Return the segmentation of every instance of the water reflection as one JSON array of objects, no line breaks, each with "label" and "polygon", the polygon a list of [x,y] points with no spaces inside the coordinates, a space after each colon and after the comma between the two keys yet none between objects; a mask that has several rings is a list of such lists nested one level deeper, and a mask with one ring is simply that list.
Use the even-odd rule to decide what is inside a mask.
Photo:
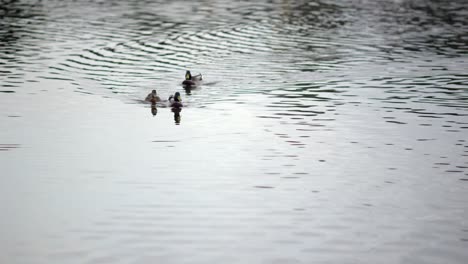
[{"label": "water reflection", "polygon": [[181,120],[181,116],[180,113],[182,110],[182,108],[180,107],[172,107],[171,110],[174,114],[174,120],[176,125],[180,125]]},{"label": "water reflection", "polygon": [[158,112],[158,110],[156,106],[156,103],[151,103],[151,112],[153,116],[156,116]]},{"label": "water reflection", "polygon": [[20,148],[21,145],[19,144],[0,144],[0,151],[6,151],[16,149],[16,148]]},{"label": "water reflection", "polygon": [[184,87],[184,89],[186,93],[186,95],[192,95],[192,88],[190,87]]}]

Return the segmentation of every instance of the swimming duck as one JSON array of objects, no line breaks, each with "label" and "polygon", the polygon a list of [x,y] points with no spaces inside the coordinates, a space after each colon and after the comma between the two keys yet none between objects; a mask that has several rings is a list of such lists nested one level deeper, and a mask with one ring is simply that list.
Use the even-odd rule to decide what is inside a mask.
[{"label": "swimming duck", "polygon": [[185,79],[182,83],[182,84],[184,87],[188,87],[197,86],[202,80],[202,75],[200,74],[193,76],[192,76],[191,72],[187,70],[185,75]]},{"label": "swimming duck", "polygon": [[157,94],[156,90],[152,90],[152,92],[146,96],[145,101],[152,102],[150,103],[155,103],[161,101],[160,97]]},{"label": "swimming duck", "polygon": [[170,104],[171,107],[175,108],[179,108],[183,106],[182,103],[181,97],[179,92],[174,93],[176,94],[170,96],[168,100]]}]

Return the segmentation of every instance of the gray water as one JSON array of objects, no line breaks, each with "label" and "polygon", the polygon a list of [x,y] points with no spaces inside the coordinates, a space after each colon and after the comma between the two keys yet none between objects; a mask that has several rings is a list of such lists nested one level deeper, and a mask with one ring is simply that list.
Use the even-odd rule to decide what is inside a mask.
[{"label": "gray water", "polygon": [[[468,3],[464,1],[381,0],[319,1],[115,1],[0,1],[0,263],[406,263],[468,263]],[[141,101],[154,88],[163,99],[179,90],[185,105],[178,116],[162,102],[153,117],[151,106]],[[203,74],[204,82],[199,88],[186,92],[181,85],[186,69]]]}]

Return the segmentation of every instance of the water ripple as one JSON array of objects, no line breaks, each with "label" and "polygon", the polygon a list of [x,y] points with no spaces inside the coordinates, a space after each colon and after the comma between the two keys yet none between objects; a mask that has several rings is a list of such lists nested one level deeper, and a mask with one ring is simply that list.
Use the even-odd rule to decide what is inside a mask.
[{"label": "water ripple", "polygon": [[[466,259],[466,209],[468,102],[468,40],[468,5],[463,1],[332,1],[164,1],[109,1],[93,0],[71,1],[18,1],[2,1],[0,5],[0,95],[4,142],[0,146],[3,171],[16,177],[2,177],[4,190],[14,202],[10,210],[19,214],[17,223],[8,222],[2,231],[9,232],[6,262],[30,263],[71,262],[90,263],[311,263],[353,262],[362,258],[371,263],[434,262],[464,263]],[[141,100],[154,88],[163,99],[177,91],[182,92],[185,118],[177,131],[167,127],[168,110],[148,121],[128,116],[141,110],[149,114]],[[186,69],[203,74],[204,82],[193,90],[184,90],[181,85]],[[21,222],[32,217],[41,223],[31,227]],[[111,126],[100,112],[110,111]],[[61,92],[76,95],[70,103]],[[54,206],[58,208],[55,215],[44,210]],[[26,101],[41,104],[32,110]],[[123,122],[126,130],[113,129]],[[46,153],[39,148],[49,143]],[[73,139],[71,131],[80,135]]]}]

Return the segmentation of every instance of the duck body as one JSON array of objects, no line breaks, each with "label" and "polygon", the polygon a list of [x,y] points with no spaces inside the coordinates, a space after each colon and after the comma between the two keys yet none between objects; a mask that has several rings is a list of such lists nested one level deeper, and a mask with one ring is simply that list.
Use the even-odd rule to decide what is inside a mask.
[{"label": "duck body", "polygon": [[180,102],[173,102],[169,105],[173,108],[182,108],[183,106],[184,105]]},{"label": "duck body", "polygon": [[195,86],[198,84],[194,81],[190,80],[184,80],[182,83],[182,84],[184,87],[187,86]]}]

